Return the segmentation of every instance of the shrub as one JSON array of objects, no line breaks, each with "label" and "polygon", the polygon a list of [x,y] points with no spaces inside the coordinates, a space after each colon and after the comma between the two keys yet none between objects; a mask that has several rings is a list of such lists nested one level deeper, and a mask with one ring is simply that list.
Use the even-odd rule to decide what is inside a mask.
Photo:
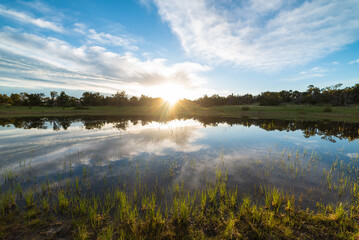
[{"label": "shrub", "polygon": [[323,112],[332,112],[332,108],[328,106],[324,108]]},{"label": "shrub", "polygon": [[89,107],[79,106],[78,106],[73,109],[80,110],[85,110],[89,109]]}]

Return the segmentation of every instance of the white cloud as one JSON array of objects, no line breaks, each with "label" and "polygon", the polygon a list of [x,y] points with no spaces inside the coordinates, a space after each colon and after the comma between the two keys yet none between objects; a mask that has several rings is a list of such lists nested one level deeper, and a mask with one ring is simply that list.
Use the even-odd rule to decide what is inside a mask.
[{"label": "white cloud", "polygon": [[285,81],[289,81],[293,82],[297,81],[306,80],[314,78],[321,78],[325,76],[325,73],[329,72],[331,70],[321,67],[311,67],[313,68],[303,71],[300,72],[296,75],[291,77],[285,78],[284,79]]},{"label": "white cloud", "polygon": [[170,26],[173,32],[177,34],[185,51],[189,54],[215,63],[220,62],[230,62],[243,67],[259,69],[274,70],[305,63],[322,57],[341,48],[345,45],[353,42],[359,39],[359,5],[357,0],[316,0],[303,2],[278,0],[274,1],[254,0],[247,2],[233,2],[223,1],[197,0],[199,1],[183,0],[168,1],[164,0],[154,0],[161,16]]},{"label": "white cloud", "polygon": [[64,32],[63,28],[60,24],[42,19],[40,18],[35,18],[23,12],[16,11],[11,9],[6,9],[4,6],[0,5],[0,15],[9,18],[28,24],[31,24],[41,28],[48,29],[57,32]]},{"label": "white cloud", "polygon": [[348,63],[350,64],[359,63],[359,59],[355,60],[352,61]]},{"label": "white cloud", "polygon": [[93,29],[89,29],[88,32],[89,32],[88,36],[87,36],[91,43],[98,43],[104,45],[109,45],[125,47],[132,50],[136,50],[138,49],[137,47],[132,45],[132,41],[126,38],[115,36],[107,33],[103,33],[103,32],[98,33]]},{"label": "white cloud", "polygon": [[116,46],[123,47],[129,50],[138,50],[138,47],[135,45],[136,41],[126,36],[117,36],[107,33],[102,32],[98,32],[94,29],[88,29],[86,25],[82,23],[75,23],[74,26],[74,31],[83,35],[87,38],[87,44],[91,45],[96,44],[98,44],[108,46]]},{"label": "white cloud", "polygon": [[20,4],[28,8],[34,9],[36,11],[41,13],[54,15],[55,14],[59,14],[59,11],[55,11],[52,9],[46,4],[45,3],[38,0],[34,0],[36,1],[18,1]]},{"label": "white cloud", "polygon": [[150,10],[151,8],[152,1],[150,0],[138,0],[138,1],[142,6],[146,7],[147,10]]},{"label": "white cloud", "polygon": [[325,73],[329,71],[328,69],[321,67],[314,67],[310,69],[309,70],[300,72],[300,74],[303,74],[301,75],[306,74],[321,73]]},{"label": "white cloud", "polygon": [[74,26],[74,31],[79,33],[82,34],[86,34],[87,32],[87,28],[85,24],[81,23],[75,23]]},{"label": "white cloud", "polygon": [[130,53],[121,54],[112,52],[101,46],[85,46],[75,47],[67,42],[51,37],[42,37],[32,34],[24,33],[11,28],[4,28],[0,35],[0,85],[16,87],[20,86],[38,88],[64,88],[97,91],[108,93],[113,93],[119,90],[126,90],[129,94],[138,95],[142,93],[151,95],[151,87],[167,82],[171,82],[183,86],[188,90],[189,97],[197,97],[205,91],[201,86],[205,81],[198,73],[209,71],[209,67],[197,63],[187,62],[169,65],[164,59],[151,59],[143,61]]}]

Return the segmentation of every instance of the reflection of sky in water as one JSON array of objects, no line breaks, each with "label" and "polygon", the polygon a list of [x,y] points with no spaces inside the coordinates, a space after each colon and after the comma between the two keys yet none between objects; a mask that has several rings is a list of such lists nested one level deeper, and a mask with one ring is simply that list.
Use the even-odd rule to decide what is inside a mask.
[{"label": "reflection of sky in water", "polygon": [[130,158],[144,152],[159,155],[165,154],[166,149],[170,149],[183,152],[197,151],[202,148],[207,147],[194,142],[199,138],[203,137],[201,132],[197,131],[201,126],[198,122],[191,120],[186,121],[174,121],[167,124],[151,123],[145,126],[130,124],[128,128],[124,131],[114,128],[114,124],[107,124],[100,129],[94,129],[88,130],[78,124],[73,124],[67,130],[53,131],[51,128],[47,129],[26,129],[2,128],[0,131],[0,163],[3,168],[15,168],[19,165],[19,161],[31,162],[33,167],[38,166],[52,164],[62,166],[62,162],[71,157],[75,162],[88,163],[95,159],[100,159],[108,161],[114,161],[125,157]]},{"label": "reflection of sky in water", "polygon": [[90,163],[92,158],[100,158],[105,161],[115,161],[125,157],[130,158],[143,153],[147,153],[155,155],[164,155],[170,150],[177,152],[206,154],[222,153],[226,155],[233,155],[249,156],[259,158],[267,155],[268,151],[282,151],[282,149],[303,149],[312,150],[319,153],[330,153],[345,157],[355,157],[359,146],[357,141],[339,140],[335,143],[323,140],[318,136],[313,136],[309,138],[304,138],[300,130],[292,132],[278,131],[266,131],[255,126],[247,127],[239,125],[231,126],[224,124],[214,127],[202,127],[201,123],[194,120],[176,120],[166,123],[152,122],[144,126],[140,124],[133,125],[130,121],[126,131],[115,129],[113,124],[106,124],[100,129],[87,129],[79,122],[72,123],[68,130],[53,131],[49,123],[47,129],[21,129],[10,126],[0,128],[0,162],[2,167],[16,167],[19,161],[32,162],[33,166],[50,163],[59,164],[69,156],[78,155],[77,160],[82,163]]},{"label": "reflection of sky in water", "polygon": [[[356,157],[359,149],[358,141],[339,140],[335,143],[323,139],[319,136],[305,138],[301,130],[289,132],[285,131],[267,131],[255,126],[247,127],[240,125],[234,125],[220,124],[216,127],[210,126],[204,127],[200,122],[193,120],[176,120],[165,123],[150,122],[146,125],[136,124],[128,121],[126,130],[120,130],[114,127],[117,123],[107,123],[100,129],[88,129],[80,122],[72,123],[67,130],[53,131],[50,123],[46,123],[47,129],[21,129],[10,126],[0,128],[0,158],[1,172],[5,169],[11,169],[15,172],[20,170],[20,162],[31,164],[33,173],[38,177],[48,174],[54,174],[70,164],[75,169],[84,165],[96,170],[111,163],[115,166],[122,161],[142,161],[147,168],[152,168],[157,173],[168,171],[169,167],[173,169],[175,175],[173,181],[183,181],[195,188],[202,186],[206,180],[204,176],[213,177],[216,169],[224,167],[229,170],[229,178],[232,183],[244,188],[249,188],[256,184],[267,183],[283,186],[297,190],[316,183],[321,180],[323,168],[329,169],[333,160],[337,157],[346,161]],[[259,168],[271,167],[270,163],[279,159],[281,154],[295,156],[297,149],[302,154],[304,150],[310,155],[313,151],[320,156],[320,167],[312,170],[306,179],[288,181],[277,166],[272,167],[271,178],[262,177],[264,171],[258,172]],[[165,167],[162,162],[175,162]],[[257,165],[253,164],[254,160],[262,161]]]}]

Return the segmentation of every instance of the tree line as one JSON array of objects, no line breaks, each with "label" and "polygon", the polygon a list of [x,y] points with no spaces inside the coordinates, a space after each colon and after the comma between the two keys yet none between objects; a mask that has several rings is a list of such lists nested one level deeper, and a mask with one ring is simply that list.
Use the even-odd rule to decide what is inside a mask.
[{"label": "tree line", "polygon": [[308,86],[307,90],[302,92],[290,90],[284,90],[277,92],[266,91],[254,96],[250,94],[238,95],[231,94],[226,97],[220,96],[217,94],[210,96],[205,95],[205,96],[196,100],[196,102],[203,106],[233,105],[241,105],[257,103],[264,106],[275,106],[283,103],[304,104],[329,104],[335,106],[344,106],[352,104],[359,104],[359,83],[351,87],[341,88],[342,84],[336,84],[336,85],[324,88],[321,89],[312,85]]},{"label": "tree line", "polygon": [[31,93],[21,92],[20,94],[14,93],[9,96],[5,94],[0,94],[0,104],[9,104],[15,106],[31,106],[64,107],[87,106],[101,106],[106,105],[129,106],[137,106],[157,103],[163,100],[159,98],[154,98],[143,95],[140,97],[133,96],[131,97],[128,96],[125,91],[118,91],[117,93],[110,96],[106,96],[102,95],[98,92],[84,92],[80,98],[73,97],[68,95],[63,91],[59,93],[55,91],[51,91],[49,97],[46,97],[44,93]]},{"label": "tree line", "polygon": [[[277,92],[273,92],[267,91],[257,95],[246,94],[244,95],[236,95],[232,94],[225,97],[217,94],[210,96],[205,95],[202,97],[192,101],[188,100],[182,100],[182,103],[194,103],[203,106],[238,105],[244,105],[256,103],[265,106],[272,106],[279,105],[283,103],[304,104],[329,104],[335,106],[346,106],[352,104],[359,104],[359,83],[351,87],[341,88],[342,84],[335,85],[321,89],[310,84],[306,91],[300,92],[301,91],[284,90]],[[0,94],[0,104],[19,106],[45,106],[52,107],[97,106],[109,105],[118,106],[141,106],[153,104],[157,104],[164,101],[160,98],[154,98],[143,95],[139,97],[134,96],[130,97],[123,91],[119,91],[115,94],[108,96],[101,95],[99,92],[84,92],[81,98],[70,96],[63,91],[59,93],[51,90],[49,98],[43,93],[31,93],[21,92],[20,94],[14,93],[9,96],[5,94]]]}]

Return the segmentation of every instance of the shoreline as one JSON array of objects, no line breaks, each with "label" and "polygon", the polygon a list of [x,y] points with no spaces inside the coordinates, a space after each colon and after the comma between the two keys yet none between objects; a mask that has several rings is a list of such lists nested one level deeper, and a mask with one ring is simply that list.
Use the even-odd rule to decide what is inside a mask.
[{"label": "shoreline", "polygon": [[352,122],[359,122],[359,106],[343,107],[330,107],[330,112],[325,112],[326,106],[289,105],[275,106],[241,105],[235,105],[233,106],[219,106],[211,107],[189,106],[177,106],[173,108],[164,106],[116,107],[118,106],[99,106],[79,108],[71,107],[67,108],[57,107],[36,107],[14,106],[8,107],[0,106],[0,118],[27,117],[44,117],[67,116],[146,116],[157,117],[160,119],[167,119],[182,117],[190,118],[193,117],[224,117],[241,118],[245,117],[254,118],[272,119],[293,120],[326,120]]}]

